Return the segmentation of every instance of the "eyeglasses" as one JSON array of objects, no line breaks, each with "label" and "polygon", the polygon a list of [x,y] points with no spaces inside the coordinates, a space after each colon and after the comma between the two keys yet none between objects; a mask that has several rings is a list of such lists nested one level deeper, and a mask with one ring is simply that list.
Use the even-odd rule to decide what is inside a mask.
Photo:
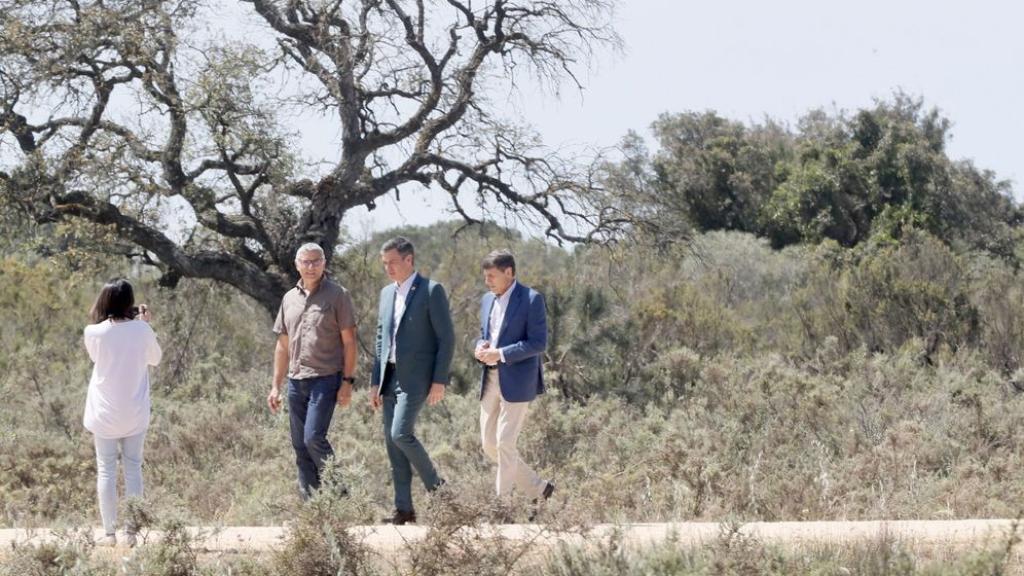
[{"label": "eyeglasses", "polygon": [[296,259],[296,262],[299,266],[307,268],[314,268],[320,266],[324,262],[324,258],[318,258],[316,259]]}]

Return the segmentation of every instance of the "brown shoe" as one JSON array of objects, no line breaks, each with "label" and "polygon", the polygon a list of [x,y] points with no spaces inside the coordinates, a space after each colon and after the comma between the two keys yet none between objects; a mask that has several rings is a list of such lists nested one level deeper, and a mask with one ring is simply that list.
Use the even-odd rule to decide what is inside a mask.
[{"label": "brown shoe", "polygon": [[408,523],[416,523],[416,516],[415,511],[407,511],[395,510],[392,516],[382,519],[382,524],[400,525],[404,525]]}]

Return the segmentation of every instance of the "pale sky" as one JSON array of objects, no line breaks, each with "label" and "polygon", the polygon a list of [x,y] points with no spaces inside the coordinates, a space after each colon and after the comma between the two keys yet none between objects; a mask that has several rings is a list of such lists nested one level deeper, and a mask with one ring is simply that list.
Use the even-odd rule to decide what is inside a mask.
[{"label": "pale sky", "polygon": [[[522,94],[498,98],[501,115],[518,116],[538,130],[551,149],[613,148],[630,129],[649,137],[649,125],[662,113],[713,110],[730,119],[759,122],[767,116],[789,123],[811,109],[854,110],[901,90],[939,108],[953,123],[949,152],[955,159],[968,159],[1012,182],[1017,199],[1024,199],[1024,164],[1016,136],[1024,136],[1021,65],[1024,61],[1024,4],[1009,1],[895,0],[865,0],[841,3],[827,0],[620,0],[615,26],[626,44],[624,54],[607,50],[597,55],[582,93],[566,87],[558,97],[525,84]],[[351,210],[343,224],[358,239],[368,232],[405,225],[421,225],[452,217],[445,194],[409,189],[399,203],[381,198],[376,211]],[[301,135],[297,143],[306,159],[329,161],[337,156],[340,138],[335,119],[319,117],[292,118]],[[221,0],[218,8],[211,8],[216,25],[230,36],[262,39],[275,51],[264,22],[237,0]]]},{"label": "pale sky", "polygon": [[[630,128],[649,136],[648,126],[660,113],[712,109],[731,119],[760,121],[765,115],[790,122],[811,108],[854,109],[871,105],[874,98],[887,98],[897,89],[925,98],[926,105],[939,107],[953,123],[949,153],[956,159],[973,159],[979,167],[993,169],[1000,178],[1012,180],[1019,199],[1023,192],[1024,165],[1016,136],[1024,136],[1021,65],[1024,61],[1024,9],[1018,2],[985,0],[969,2],[906,0],[843,2],[799,0],[759,1],[621,0],[616,27],[626,43],[626,54],[601,54],[582,94],[566,89],[560,99],[534,91],[514,100],[515,108],[541,132],[550,146],[575,145],[614,146]],[[380,229],[403,224],[424,224],[446,216],[444,198],[419,201],[404,197],[400,205],[385,202],[370,216],[363,209],[348,216],[345,223],[356,228]]]}]

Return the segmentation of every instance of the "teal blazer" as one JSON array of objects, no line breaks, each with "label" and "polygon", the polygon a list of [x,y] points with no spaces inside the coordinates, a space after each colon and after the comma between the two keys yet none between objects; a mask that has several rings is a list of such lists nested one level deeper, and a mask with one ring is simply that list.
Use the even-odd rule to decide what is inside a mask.
[{"label": "teal blazer", "polygon": [[[410,395],[426,395],[432,383],[448,384],[450,367],[454,352],[455,336],[446,294],[442,285],[417,274],[406,298],[406,307],[399,324],[395,340],[397,378],[403,390]],[[373,385],[379,388],[383,385],[386,363],[390,355],[392,327],[397,284],[390,283],[381,290],[375,344],[375,357],[371,379]]]}]

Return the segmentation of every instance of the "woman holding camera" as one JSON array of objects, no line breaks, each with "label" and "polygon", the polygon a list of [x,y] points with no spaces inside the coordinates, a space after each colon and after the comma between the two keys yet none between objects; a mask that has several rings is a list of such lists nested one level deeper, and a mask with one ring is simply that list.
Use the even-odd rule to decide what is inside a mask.
[{"label": "woman holding camera", "polygon": [[[116,279],[104,285],[91,310],[91,324],[84,329],[85,346],[94,365],[87,395],[83,424],[94,436],[97,459],[97,486],[100,511],[106,535],[104,544],[116,545],[117,495],[118,451],[124,463],[125,497],[141,497],[143,493],[142,468],[144,439],[150,416],[150,388],[148,368],[160,362],[162,353],[155,334],[149,324],[152,315],[145,305],[135,306],[132,286],[126,279]],[[127,532],[127,543],[134,546],[136,534],[130,526]]]}]

